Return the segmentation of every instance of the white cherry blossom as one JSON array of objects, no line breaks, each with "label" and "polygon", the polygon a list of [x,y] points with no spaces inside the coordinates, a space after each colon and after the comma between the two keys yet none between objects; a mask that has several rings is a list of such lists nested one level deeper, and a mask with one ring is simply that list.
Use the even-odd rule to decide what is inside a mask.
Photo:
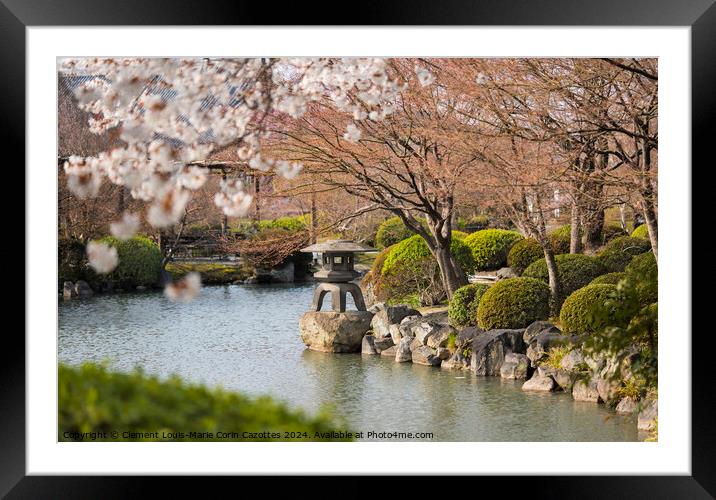
[{"label": "white cherry blossom", "polygon": [[427,69],[416,66],[415,71],[419,82],[421,86],[425,87],[431,85],[435,80],[435,76]]},{"label": "white cherry blossom", "polygon": [[346,131],[342,137],[349,142],[353,143],[357,143],[360,139],[361,135],[361,131],[353,124],[351,123],[346,126]]},{"label": "white cherry blossom", "polygon": [[85,246],[89,264],[98,274],[107,274],[114,270],[119,263],[117,249],[103,242],[91,241]]},{"label": "white cherry blossom", "polygon": [[189,272],[185,277],[180,280],[167,284],[164,289],[165,296],[171,300],[176,302],[189,303],[197,297],[201,289],[201,279],[199,273],[193,272]]},{"label": "white cherry blossom", "polygon": [[130,212],[125,212],[121,220],[114,222],[110,224],[110,233],[115,237],[121,240],[126,240],[131,238],[138,232],[140,225],[140,220],[138,215]]}]

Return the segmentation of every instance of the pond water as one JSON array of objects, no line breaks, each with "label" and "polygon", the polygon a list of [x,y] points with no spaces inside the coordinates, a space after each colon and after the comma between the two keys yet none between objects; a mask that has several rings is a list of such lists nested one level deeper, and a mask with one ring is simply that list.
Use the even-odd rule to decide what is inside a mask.
[{"label": "pond water", "polygon": [[237,285],[205,287],[199,297],[190,304],[171,303],[160,292],[102,295],[85,300],[59,303],[58,360],[75,365],[84,361],[108,361],[112,368],[127,370],[139,365],[147,372],[163,376],[177,374],[187,380],[258,395],[267,394],[312,413],[327,403],[358,431],[432,433],[434,441],[637,441],[635,418],[618,416],[599,405],[573,401],[568,394],[523,393],[518,382],[404,363],[395,363],[392,359],[356,354],[328,354],[309,351],[301,344],[297,322],[310,303],[313,285]]}]

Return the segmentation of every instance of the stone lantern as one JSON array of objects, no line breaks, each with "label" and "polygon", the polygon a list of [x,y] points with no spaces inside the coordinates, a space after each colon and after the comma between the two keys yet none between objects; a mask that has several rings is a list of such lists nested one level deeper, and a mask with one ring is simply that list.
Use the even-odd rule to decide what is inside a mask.
[{"label": "stone lantern", "polygon": [[[371,248],[348,240],[334,240],[312,245],[300,251],[321,253],[322,268],[313,275],[318,282],[309,311],[302,316],[299,325],[303,341],[312,350],[328,352],[360,352],[362,338],[369,329],[373,314],[367,311],[360,287],[352,282],[359,274],[354,270],[355,253],[375,251]],[[332,311],[320,311],[327,293],[331,293]],[[348,292],[352,295],[357,311],[346,311],[346,296]]]},{"label": "stone lantern", "polygon": [[355,253],[375,251],[375,249],[347,240],[332,240],[326,242],[312,245],[301,250],[303,252],[316,252],[322,254],[322,268],[313,275],[319,283],[315,290],[310,311],[320,311],[326,294],[331,293],[333,312],[346,312],[346,294],[351,293],[358,311],[366,311],[365,304],[360,287],[352,281],[359,275],[354,269]]}]

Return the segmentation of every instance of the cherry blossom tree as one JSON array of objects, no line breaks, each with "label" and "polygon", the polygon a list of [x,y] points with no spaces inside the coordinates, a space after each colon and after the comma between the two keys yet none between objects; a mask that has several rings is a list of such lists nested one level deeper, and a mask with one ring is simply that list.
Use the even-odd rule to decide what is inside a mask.
[{"label": "cherry blossom tree", "polygon": [[[77,88],[75,95],[81,110],[90,114],[89,125],[91,131],[99,135],[108,134],[111,143],[122,144],[90,156],[70,156],[64,165],[68,189],[82,200],[96,197],[104,180],[125,187],[133,198],[148,202],[146,220],[158,229],[174,225],[181,219],[193,192],[206,183],[207,170],[195,164],[223,148],[236,148],[238,156],[253,168],[264,171],[271,170],[289,179],[302,170],[299,163],[262,157],[261,149],[266,119],[276,112],[297,118],[304,113],[309,104],[330,95],[338,110],[348,114],[380,107],[380,118],[388,116],[391,108],[386,104],[394,101],[399,87],[388,76],[382,59],[298,59],[94,58],[72,58],[61,61],[60,72],[93,77]],[[225,179],[215,197],[215,204],[228,216],[242,216],[249,210],[252,199],[239,179]],[[105,261],[111,250],[104,243],[93,246],[92,259]],[[360,107],[347,97],[356,90],[366,99]],[[127,223],[120,226],[124,235]]]},{"label": "cherry blossom tree", "polygon": [[339,189],[366,201],[356,214],[376,210],[387,210],[399,216],[405,225],[423,238],[439,266],[443,287],[448,296],[467,283],[465,271],[458,264],[450,250],[456,201],[455,194],[458,187],[471,173],[476,164],[477,155],[460,147],[464,139],[460,133],[459,96],[453,94],[449,78],[443,78],[439,68],[432,60],[390,60],[388,74],[397,81],[404,82],[394,102],[380,104],[359,90],[349,93],[348,97],[358,108],[350,118],[341,113],[341,105],[331,98],[314,104],[289,127],[283,126],[272,131],[277,135],[275,149],[281,156],[300,163],[326,186]]}]

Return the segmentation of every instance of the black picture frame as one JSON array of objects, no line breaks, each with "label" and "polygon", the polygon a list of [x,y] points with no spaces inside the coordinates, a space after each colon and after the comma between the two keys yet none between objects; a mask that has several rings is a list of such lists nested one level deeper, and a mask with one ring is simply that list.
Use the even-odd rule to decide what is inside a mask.
[{"label": "black picture frame", "polygon": [[[149,25],[231,25],[235,24],[282,25],[296,24],[377,25],[638,26],[691,26],[692,108],[692,165],[712,166],[713,161],[707,154],[707,135],[716,113],[716,8],[713,0],[553,0],[545,2],[517,0],[406,0],[355,5],[355,12],[332,19],[320,18],[321,13],[341,12],[335,4],[321,0],[308,3],[297,2],[278,8],[265,3],[219,2],[208,0],[125,0],[121,2],[106,0],[0,0],[0,50],[3,74],[0,79],[3,135],[16,165],[25,162],[25,28],[32,26]],[[710,383],[713,378],[709,350],[698,347],[714,334],[709,329],[700,332],[694,328],[692,339],[692,476],[529,477],[523,478],[481,478],[480,490],[486,492],[490,486],[502,489],[509,485],[510,494],[523,489],[528,498],[598,498],[614,496],[621,498],[713,498],[716,493],[714,450],[714,393]],[[15,329],[6,329],[3,341],[0,389],[0,494],[12,498],[122,498],[143,490],[149,478],[41,476],[26,476],[25,423],[25,341]],[[165,495],[192,492],[187,478],[155,478]],[[224,485],[232,478],[212,479],[214,489]],[[695,310],[708,310],[694,294]],[[366,480],[349,477],[343,487]],[[683,175],[693,175],[687,165]]]}]

